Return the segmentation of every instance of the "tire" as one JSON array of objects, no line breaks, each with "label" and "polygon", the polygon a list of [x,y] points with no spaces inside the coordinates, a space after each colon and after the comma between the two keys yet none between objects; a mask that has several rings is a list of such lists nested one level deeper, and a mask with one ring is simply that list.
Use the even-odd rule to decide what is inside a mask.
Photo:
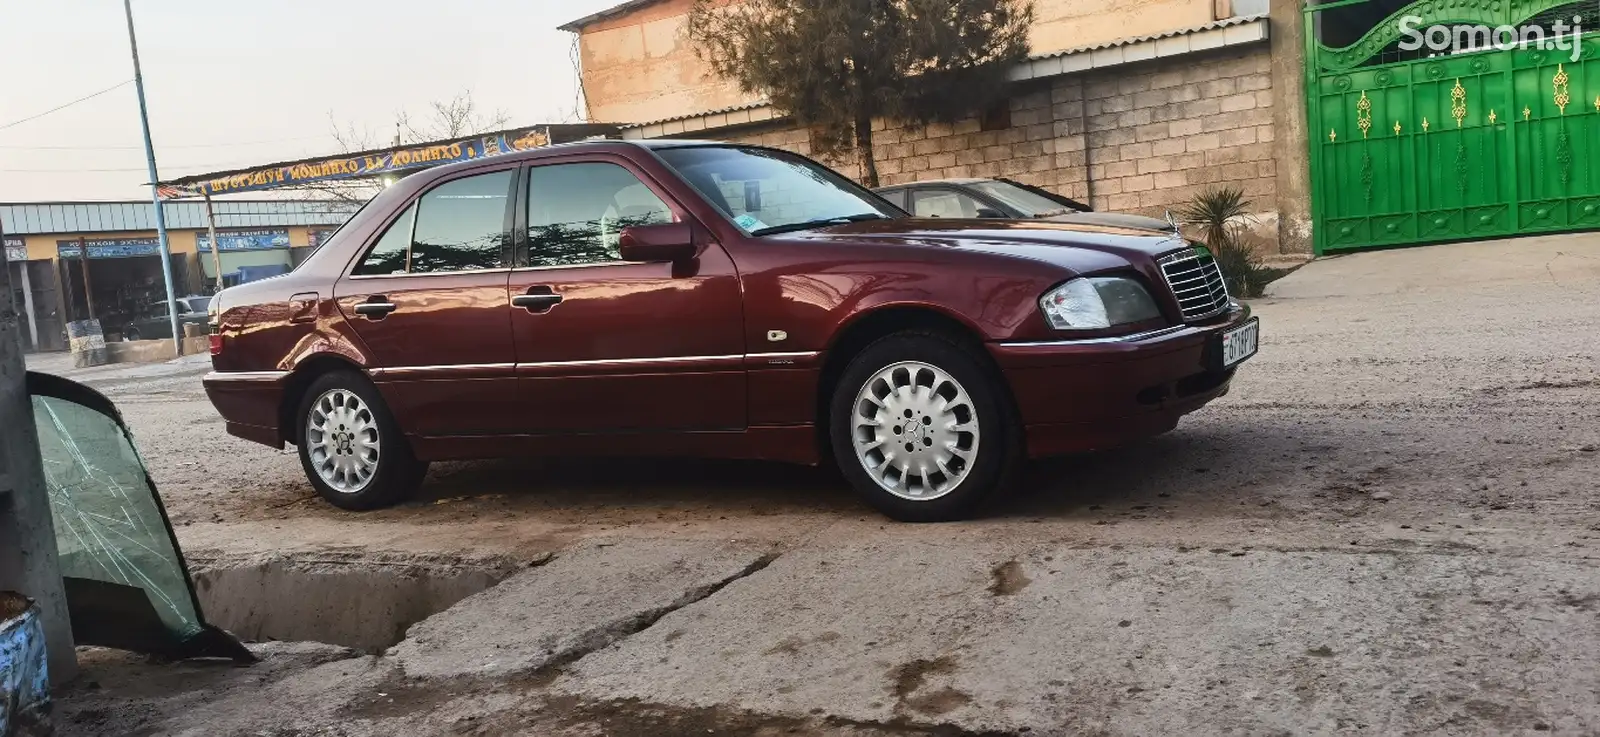
[{"label": "tire", "polygon": [[129,329],[124,332],[123,339],[126,342],[131,342],[141,340],[140,332],[136,329]]},{"label": "tire", "polygon": [[[319,376],[306,391],[296,412],[294,429],[303,470],[319,494],[330,503],[346,510],[361,511],[391,506],[410,497],[420,485],[428,466],[416,459],[407,441],[375,387],[364,376],[343,370]],[[326,432],[313,429],[313,424],[321,426]]]},{"label": "tire", "polygon": [[[907,522],[935,522],[968,518],[981,502],[1003,487],[1020,463],[1020,436],[1000,374],[977,350],[938,332],[898,332],[873,342],[851,361],[835,388],[828,419],[833,452],[842,473],[869,504],[891,518]],[[865,399],[869,391],[879,402]],[[869,470],[869,465],[880,465],[880,470]],[[897,479],[895,470],[906,469]],[[882,422],[875,426],[859,422]]]}]

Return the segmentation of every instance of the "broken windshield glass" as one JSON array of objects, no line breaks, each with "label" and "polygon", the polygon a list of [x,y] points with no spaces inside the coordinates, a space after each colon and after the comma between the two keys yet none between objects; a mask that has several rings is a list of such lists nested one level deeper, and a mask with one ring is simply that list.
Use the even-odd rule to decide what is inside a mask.
[{"label": "broken windshield glass", "polygon": [[251,659],[249,653],[235,639],[205,623],[184,561],[159,496],[115,407],[103,396],[82,385],[59,377],[29,372],[28,378],[73,630],[76,642],[181,657],[222,657]]}]

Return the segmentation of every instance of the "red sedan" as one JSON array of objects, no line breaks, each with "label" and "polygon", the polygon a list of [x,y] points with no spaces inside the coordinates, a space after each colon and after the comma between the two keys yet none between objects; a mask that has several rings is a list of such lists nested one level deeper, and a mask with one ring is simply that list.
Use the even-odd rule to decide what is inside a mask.
[{"label": "red sedan", "polygon": [[296,445],[309,480],[328,501],[351,510],[394,504],[418,488],[430,461],[529,455],[680,455],[837,464],[868,502],[897,520],[959,519],[1001,486],[1023,458],[1104,448],[1173,429],[1181,416],[1226,393],[1237,366],[1257,350],[1257,321],[1228,294],[1211,254],[1171,233],[1030,221],[913,219],[878,196],[804,157],[773,149],[717,143],[604,141],[558,146],[434,169],[404,179],[373,200],[291,274],[224,290],[212,303],[213,366],[204,386],[232,434],[271,446]]}]

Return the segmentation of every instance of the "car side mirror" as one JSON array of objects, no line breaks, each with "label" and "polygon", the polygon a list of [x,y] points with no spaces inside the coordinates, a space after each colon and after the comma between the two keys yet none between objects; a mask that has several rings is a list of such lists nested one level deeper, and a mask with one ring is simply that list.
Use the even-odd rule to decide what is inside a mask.
[{"label": "car side mirror", "polygon": [[1006,215],[999,211],[991,208],[979,207],[977,210],[977,217],[981,219],[1005,219]]},{"label": "car side mirror", "polygon": [[697,252],[693,237],[693,229],[689,223],[666,223],[662,224],[631,226],[623,229],[619,237],[619,255],[624,262],[682,262],[694,258]]}]

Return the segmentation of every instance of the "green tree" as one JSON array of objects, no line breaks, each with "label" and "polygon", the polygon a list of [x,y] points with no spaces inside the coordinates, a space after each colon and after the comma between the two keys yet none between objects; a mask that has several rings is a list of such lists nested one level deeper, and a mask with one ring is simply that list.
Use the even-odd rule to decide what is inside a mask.
[{"label": "green tree", "polygon": [[952,121],[984,111],[1005,97],[1009,70],[1028,55],[1027,31],[1034,17],[1030,0],[696,0],[688,20],[688,37],[697,54],[718,76],[735,81],[745,93],[764,95],[773,106],[813,130],[820,156],[853,151],[860,157],[867,186],[878,186],[870,122],[876,118],[899,120],[912,125]]}]

